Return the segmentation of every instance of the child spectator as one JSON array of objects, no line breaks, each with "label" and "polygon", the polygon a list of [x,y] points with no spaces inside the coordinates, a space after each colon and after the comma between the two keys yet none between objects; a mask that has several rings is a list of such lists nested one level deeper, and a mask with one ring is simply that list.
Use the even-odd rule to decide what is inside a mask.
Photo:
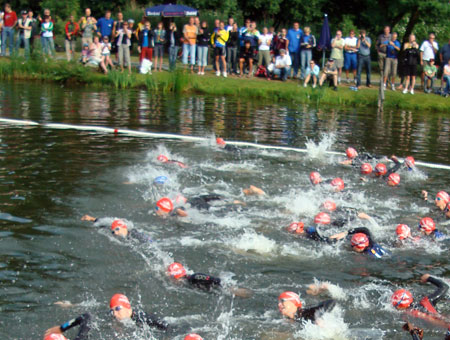
[{"label": "child spectator", "polygon": [[255,49],[251,46],[251,42],[249,41],[245,41],[245,43],[243,47],[241,47],[240,52],[239,67],[240,65],[240,77],[243,77],[244,73],[244,66],[248,66],[249,70],[248,77],[252,76],[253,72],[253,65],[255,54]]},{"label": "child spectator", "polygon": [[44,55],[47,54],[53,56],[55,55],[55,53],[53,35],[54,24],[50,21],[50,16],[46,15],[42,24],[41,25],[41,38],[43,51]]},{"label": "child spectator", "polygon": [[306,68],[305,75],[306,75],[304,83],[304,87],[307,87],[307,85],[312,78],[313,85],[311,86],[314,88],[316,88],[317,83],[319,76],[320,71],[320,67],[317,65],[316,65],[314,60],[311,60],[308,67]]},{"label": "child spectator", "polygon": [[102,49],[100,66],[104,70],[105,74],[109,73],[107,68],[109,64],[113,69],[113,65],[110,57],[111,53],[111,49],[112,47],[110,42],[109,41],[109,36],[105,35],[104,37],[103,35],[103,41],[101,44],[101,49]]},{"label": "child spectator", "polygon": [[89,44],[85,44],[82,46],[81,57],[81,61],[84,66],[87,63],[90,56]]},{"label": "child spectator", "polygon": [[446,83],[446,87],[445,88],[444,93],[446,97],[450,94],[450,58],[445,66],[444,65],[443,76],[444,82]]},{"label": "child spectator", "polygon": [[[434,80],[436,79],[437,67],[436,68],[434,59],[430,59],[428,63],[424,66],[424,72],[425,76],[424,85],[424,92],[427,93],[431,93],[433,88]],[[429,82],[430,84],[429,88],[428,86]]]},{"label": "child spectator", "polygon": [[140,53],[139,60],[141,64],[144,58],[145,59],[152,61],[153,51],[154,34],[152,30],[151,29],[151,24],[148,20],[144,24],[143,28],[139,31],[138,42],[138,52]]}]

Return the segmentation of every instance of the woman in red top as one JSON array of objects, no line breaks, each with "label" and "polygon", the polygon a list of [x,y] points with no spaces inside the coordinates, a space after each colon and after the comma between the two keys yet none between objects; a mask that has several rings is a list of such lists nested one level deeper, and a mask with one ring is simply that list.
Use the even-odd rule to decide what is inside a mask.
[{"label": "woman in red top", "polygon": [[6,51],[8,40],[9,40],[10,55],[14,54],[14,42],[15,28],[17,24],[18,19],[16,14],[11,8],[11,4],[5,4],[5,11],[3,19],[2,42],[1,48],[2,52],[2,56],[6,56]]}]

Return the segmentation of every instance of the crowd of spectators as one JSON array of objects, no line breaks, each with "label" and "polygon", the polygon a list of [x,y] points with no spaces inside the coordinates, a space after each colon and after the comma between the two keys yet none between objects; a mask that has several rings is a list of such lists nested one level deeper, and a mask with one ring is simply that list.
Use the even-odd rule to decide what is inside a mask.
[{"label": "crowd of spectators", "polygon": [[[361,86],[361,73],[366,72],[366,86],[371,87],[372,50],[376,50],[380,75],[380,84],[393,90],[401,90],[405,93],[414,94],[416,77],[419,73],[424,93],[431,93],[436,79],[440,74],[445,93],[449,94],[450,70],[450,41],[440,51],[433,32],[419,45],[412,33],[403,45],[398,39],[398,34],[387,25],[377,38],[372,40],[365,30],[360,30],[358,34],[352,29],[345,38],[339,29],[331,40],[331,53],[325,65],[320,69],[320,60],[313,59],[317,39],[308,26],[301,28],[299,22],[294,22],[290,29],[283,28],[277,32],[274,27],[264,27],[258,31],[256,22],[247,18],[241,28],[232,17],[226,23],[216,19],[213,28],[197,17],[190,17],[182,28],[171,22],[167,30],[161,21],[154,29],[145,16],[136,26],[133,19],[126,20],[120,11],[113,20],[111,11],[107,11],[100,20],[93,17],[90,9],[86,8],[82,17],[78,21],[71,15],[64,26],[66,56],[68,61],[75,59],[78,38],[80,38],[81,62],[99,67],[106,73],[117,65],[123,72],[125,66],[131,74],[131,54],[135,44],[139,55],[140,69],[144,73],[163,70],[164,54],[168,52],[168,70],[174,70],[180,53],[182,63],[193,72],[203,76],[211,59],[215,75],[226,77],[233,75],[240,77],[258,76],[285,81],[298,78],[305,87],[311,83],[311,87],[322,86],[327,80],[336,91],[340,83],[355,83],[349,89],[358,90]],[[48,8],[35,18],[32,11],[23,10],[19,19],[8,3],[0,15],[1,43],[1,55],[5,56],[8,49],[10,55],[18,52],[20,47],[24,47],[24,55],[28,57],[34,41],[40,41],[43,55],[55,56],[54,20]],[[342,68],[345,72],[345,80],[342,74]],[[395,82],[400,75],[400,82]]]}]

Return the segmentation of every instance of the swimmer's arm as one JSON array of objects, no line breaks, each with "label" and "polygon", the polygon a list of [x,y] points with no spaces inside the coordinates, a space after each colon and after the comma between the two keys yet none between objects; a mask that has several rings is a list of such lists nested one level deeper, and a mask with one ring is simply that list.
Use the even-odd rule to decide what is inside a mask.
[{"label": "swimmer's arm", "polygon": [[354,160],[349,159],[339,162],[341,165],[352,165],[353,161]]},{"label": "swimmer's arm", "polygon": [[423,198],[426,202],[428,199],[428,192],[426,190],[422,190],[422,191],[421,193]]},{"label": "swimmer's arm", "polygon": [[87,215],[84,215],[81,219],[82,221],[86,221],[95,222],[97,221],[97,218],[91,216],[86,214]]},{"label": "swimmer's arm", "polygon": [[169,326],[170,325],[166,322],[158,319],[153,315],[149,315],[151,314],[144,313],[145,321],[147,325],[151,327],[155,327],[160,330],[167,330]]},{"label": "swimmer's arm", "polygon": [[87,333],[90,329],[88,325],[89,322],[91,317],[88,313],[86,313],[74,319],[70,320],[63,324],[59,326],[55,326],[51,328],[46,331],[44,337],[51,334],[62,334],[69,329],[70,329],[76,326],[80,325],[80,331],[78,335],[81,335],[81,333]]},{"label": "swimmer's arm", "polygon": [[142,243],[152,242],[152,240],[149,235],[146,234],[142,232],[138,231],[134,229],[131,229],[129,233],[130,237],[137,240]]},{"label": "swimmer's arm", "polygon": [[430,276],[429,274],[425,274],[420,278],[423,283],[427,282],[432,284],[436,286],[437,288],[433,293],[427,296],[430,301],[433,305],[434,306],[444,297],[445,297],[449,288],[448,285],[441,280]]},{"label": "swimmer's arm", "polygon": [[416,327],[408,322],[402,327],[403,329],[411,334],[413,340],[422,340],[423,336],[423,330],[419,328]]},{"label": "swimmer's arm", "polygon": [[317,284],[313,284],[309,285],[306,292],[310,295],[318,295],[324,292],[328,291],[329,286],[328,283],[324,282],[325,283]]},{"label": "swimmer's arm", "polygon": [[85,215],[80,219],[83,221],[88,221],[93,222],[95,227],[104,228],[109,227],[110,225],[109,221],[107,221],[103,218],[96,218],[89,215]]},{"label": "swimmer's arm", "polygon": [[176,214],[181,217],[187,217],[188,215],[188,214],[184,208],[176,208],[175,211]]},{"label": "swimmer's arm", "polygon": [[262,189],[257,187],[253,185],[250,185],[250,187],[245,189],[243,189],[243,193],[248,196],[250,195],[254,195],[261,196],[266,195],[266,194]]}]

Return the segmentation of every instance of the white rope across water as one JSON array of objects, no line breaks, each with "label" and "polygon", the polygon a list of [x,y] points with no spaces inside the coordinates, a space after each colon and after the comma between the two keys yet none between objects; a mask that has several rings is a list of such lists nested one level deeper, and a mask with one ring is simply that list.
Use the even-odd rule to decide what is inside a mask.
[{"label": "white rope across water", "polygon": [[[206,141],[210,138],[173,134],[148,132],[124,129],[118,129],[99,126],[91,126],[56,123],[39,123],[28,120],[18,120],[14,119],[0,118],[0,122],[14,125],[33,126],[41,126],[46,128],[59,129],[71,129],[89,131],[94,131],[104,133],[113,133],[136,137],[148,137],[166,139],[176,139],[192,141]],[[303,149],[291,147],[266,145],[248,142],[234,141],[227,141],[227,144],[239,146],[246,146],[254,148],[289,151],[303,153],[307,153],[308,149]],[[415,165],[431,168],[450,170],[450,166],[441,164],[428,163],[416,161]],[[345,153],[333,151],[325,151],[326,153],[336,155],[345,155]]]}]

